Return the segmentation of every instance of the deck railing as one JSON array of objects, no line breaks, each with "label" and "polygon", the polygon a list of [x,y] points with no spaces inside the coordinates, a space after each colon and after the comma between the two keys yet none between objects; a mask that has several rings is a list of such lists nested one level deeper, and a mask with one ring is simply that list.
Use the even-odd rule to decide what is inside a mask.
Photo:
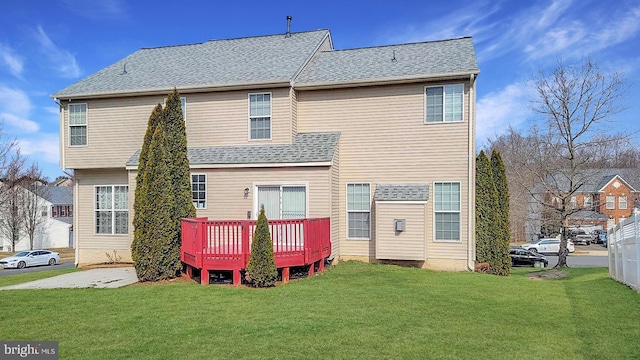
[{"label": "deck railing", "polygon": [[[256,225],[256,220],[210,220],[206,218],[190,218],[182,220],[182,235],[181,260],[185,263],[196,268],[211,270],[240,270],[246,268],[250,255],[251,243]],[[331,252],[330,231],[330,218],[312,218],[305,219],[269,220],[269,227],[272,238],[276,264],[279,268],[311,264],[329,256]]]}]

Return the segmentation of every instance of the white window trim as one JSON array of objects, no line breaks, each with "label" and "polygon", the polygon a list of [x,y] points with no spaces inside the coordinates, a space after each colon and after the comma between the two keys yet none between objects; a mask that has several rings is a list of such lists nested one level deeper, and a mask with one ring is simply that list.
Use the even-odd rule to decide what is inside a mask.
[{"label": "white window trim", "polygon": [[[345,185],[345,222],[346,238],[347,240],[366,241],[370,241],[372,232],[372,190],[373,190],[370,182],[347,182]],[[363,185],[365,184],[369,185],[369,211],[357,210],[349,211],[348,204],[348,185]],[[349,212],[368,212],[370,216],[369,223],[369,237],[367,238],[349,237],[349,231],[348,216]]]},{"label": "white window trim", "polygon": [[[248,93],[247,98],[247,117],[248,133],[247,135],[248,141],[271,141],[273,137],[273,97],[272,92],[256,92],[254,93]],[[251,139],[251,122],[250,101],[251,95],[259,95],[261,94],[268,94],[270,97],[270,111],[269,115],[270,123],[270,137],[263,139]],[[267,117],[263,115],[262,117]]]},{"label": "white window trim", "polygon": [[[456,123],[460,123],[464,122],[465,116],[465,90],[466,88],[464,83],[454,83],[450,84],[434,85],[424,86],[423,93],[423,123],[426,125],[439,124]],[[462,85],[463,89],[462,94],[462,113],[461,120],[447,121],[444,120],[445,116],[446,116],[445,111],[445,96],[444,87],[452,85]],[[426,90],[429,88],[443,88],[443,102],[442,106],[443,110],[443,120],[439,121],[427,122],[427,95]]]},{"label": "white window trim", "polygon": [[[434,194],[429,197],[433,196],[432,207],[432,223],[433,227],[432,232],[432,236],[433,242],[446,243],[462,243],[462,197],[463,191],[461,181],[455,180],[439,180],[432,183],[433,193]],[[435,183],[455,183],[459,184],[460,188],[460,211],[436,211],[435,200]],[[437,212],[444,213],[460,213],[459,222],[459,240],[454,240],[442,239],[440,240],[436,238],[436,216],[435,216]]]},{"label": "white window trim", "polygon": [[[605,209],[610,210],[615,210],[616,208],[616,196],[614,195],[609,195],[605,196]],[[609,207],[609,205],[608,198],[613,196],[612,207]]]},{"label": "white window trim", "polygon": [[593,199],[591,195],[585,195],[583,199],[583,208],[589,209],[593,207]]},{"label": "white window trim", "polygon": [[129,215],[128,219],[127,234],[115,234],[115,213],[117,211],[123,212],[125,210],[115,210],[115,196],[112,196],[112,208],[111,210],[114,214],[112,217],[112,233],[108,234],[102,233],[97,233],[96,228],[96,213],[99,209],[96,209],[96,192],[98,187],[112,187],[112,195],[115,195],[115,187],[123,186],[127,188],[127,193],[129,189],[129,184],[106,184],[102,185],[94,185],[93,200],[93,234],[96,236],[116,236],[118,237],[129,236],[131,228],[130,208],[129,199],[127,205],[127,210],[126,210]]},{"label": "white window trim", "polygon": [[[205,182],[204,180],[205,186],[205,198],[204,196],[205,205],[203,208],[199,208],[194,205],[197,211],[198,210],[207,210],[208,202],[208,193],[207,195],[208,189],[208,177],[206,173],[190,173],[190,185],[192,186],[193,184],[192,179],[191,177],[195,175],[199,176],[200,175],[204,175],[205,177]],[[192,203],[193,201],[193,194],[192,196]],[[191,189],[193,191],[192,187]]]},{"label": "white window trim", "polygon": [[[618,198],[618,209],[628,209],[628,199],[627,195],[619,195]],[[624,206],[625,207],[622,207],[622,203],[621,201],[623,197],[625,199]]]},{"label": "white window trim", "polygon": [[282,187],[305,187],[305,218],[309,218],[309,182],[280,182],[276,183],[270,182],[258,182],[253,184],[253,195],[252,193],[253,210],[252,219],[257,220],[260,211],[258,201],[258,187],[280,187],[280,203],[279,210],[280,212],[279,217],[282,218]]},{"label": "white window trim", "polygon": [[[69,103],[67,106],[67,116],[68,142],[68,146],[73,148],[80,147],[87,147],[89,138],[88,133],[89,135],[88,125],[89,115],[88,117],[89,110],[88,103]],[[70,125],[70,105],[85,105],[86,112],[85,119],[85,125]],[[84,126],[86,130],[86,141],[84,145],[71,145],[71,127],[79,127]]]}]

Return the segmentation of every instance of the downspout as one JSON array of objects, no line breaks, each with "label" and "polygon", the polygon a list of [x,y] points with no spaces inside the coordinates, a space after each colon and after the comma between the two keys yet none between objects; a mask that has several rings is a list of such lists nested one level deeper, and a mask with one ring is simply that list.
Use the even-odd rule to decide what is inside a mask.
[{"label": "downspout", "polygon": [[471,272],[475,270],[474,248],[475,240],[475,205],[474,197],[475,195],[475,178],[474,174],[475,170],[473,165],[475,157],[475,129],[474,125],[475,121],[474,107],[475,103],[475,94],[474,90],[475,86],[475,74],[470,74],[469,105],[469,119],[468,123],[469,128],[468,133],[469,135],[468,148],[469,159],[468,164],[468,268]]},{"label": "downspout", "polygon": [[79,244],[78,217],[79,219],[78,212],[78,206],[79,186],[79,182],[74,170],[74,176],[73,178],[74,182],[73,189],[74,187],[73,193],[74,191],[73,205],[74,209],[73,210],[74,214],[73,219],[73,233],[74,231],[73,237],[75,252],[75,267],[78,267],[79,263]]}]

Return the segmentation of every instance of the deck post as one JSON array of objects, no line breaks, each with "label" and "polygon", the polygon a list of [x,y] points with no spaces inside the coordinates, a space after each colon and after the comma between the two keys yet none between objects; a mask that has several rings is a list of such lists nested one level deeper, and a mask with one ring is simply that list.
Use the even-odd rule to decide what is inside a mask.
[{"label": "deck post", "polygon": [[289,282],[290,274],[290,268],[288,267],[286,267],[282,269],[282,280],[285,284]]},{"label": "deck post", "polygon": [[319,261],[319,266],[318,270],[319,272],[323,272],[324,270],[324,258],[321,258]]},{"label": "deck post", "polygon": [[308,276],[310,277],[314,275],[314,269],[315,263],[313,262],[309,265]]},{"label": "deck post", "polygon": [[204,285],[209,285],[209,271],[203,268],[201,271],[201,284]]},{"label": "deck post", "polygon": [[193,269],[191,265],[187,264],[186,265],[186,274],[189,279],[191,279],[193,276]]},{"label": "deck post", "polygon": [[233,272],[233,285],[235,286],[239,286],[241,283],[241,277],[240,270],[238,269],[234,269]]}]

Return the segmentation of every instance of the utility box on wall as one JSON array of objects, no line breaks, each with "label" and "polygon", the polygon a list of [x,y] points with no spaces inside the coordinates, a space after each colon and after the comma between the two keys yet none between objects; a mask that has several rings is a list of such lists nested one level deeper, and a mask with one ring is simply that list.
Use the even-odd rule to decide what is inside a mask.
[{"label": "utility box on wall", "polygon": [[406,230],[406,219],[394,219],[394,230],[397,232],[401,232]]}]

